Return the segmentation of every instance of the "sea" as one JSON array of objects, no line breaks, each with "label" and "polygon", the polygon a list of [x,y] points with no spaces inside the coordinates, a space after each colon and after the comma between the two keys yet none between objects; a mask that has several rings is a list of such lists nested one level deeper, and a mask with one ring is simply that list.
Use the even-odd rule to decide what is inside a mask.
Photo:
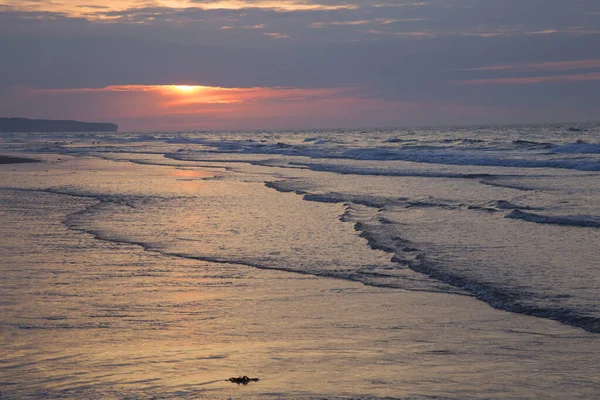
[{"label": "sea", "polygon": [[[5,133],[0,136],[0,154],[42,160],[36,163],[0,164],[0,399],[54,398],[175,399],[597,399],[600,392],[600,123],[366,129],[82,133]],[[260,380],[239,383],[227,379],[243,376]]]}]

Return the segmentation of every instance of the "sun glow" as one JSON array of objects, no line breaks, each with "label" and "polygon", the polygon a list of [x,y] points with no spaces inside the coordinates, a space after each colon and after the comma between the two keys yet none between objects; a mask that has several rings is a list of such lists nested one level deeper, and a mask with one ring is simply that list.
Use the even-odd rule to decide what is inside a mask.
[{"label": "sun glow", "polygon": [[333,107],[340,110],[343,118],[354,113],[346,110],[357,103],[358,89],[349,87],[341,88],[250,87],[227,87],[171,84],[139,85],[112,85],[93,88],[56,88],[52,89],[20,88],[23,100],[35,95],[44,101],[44,111],[55,106],[60,111],[59,104],[66,102],[90,101],[94,104],[102,104],[102,107],[87,107],[85,113],[78,114],[82,120],[108,119],[117,121],[123,126],[133,126],[142,130],[142,125],[135,121],[144,121],[143,129],[160,130],[164,127],[168,129],[187,129],[191,127],[206,129],[216,129],[233,127],[237,129],[246,127],[248,121],[256,121],[254,128],[267,121],[277,120],[280,114],[301,122],[305,115],[318,115],[323,110]]},{"label": "sun glow", "polygon": [[191,93],[197,90],[198,86],[182,85],[174,85],[173,88],[180,92],[185,93]]}]

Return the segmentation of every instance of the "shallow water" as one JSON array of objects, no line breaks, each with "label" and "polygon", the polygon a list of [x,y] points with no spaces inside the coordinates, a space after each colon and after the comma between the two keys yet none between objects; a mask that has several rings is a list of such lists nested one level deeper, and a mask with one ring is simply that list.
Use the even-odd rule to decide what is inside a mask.
[{"label": "shallow water", "polygon": [[[3,153],[41,157],[45,163],[1,165],[2,235],[1,335],[3,340],[0,391],[4,397],[119,398],[135,397],[180,398],[336,398],[593,398],[599,389],[600,252],[600,198],[598,125],[579,126],[576,133],[569,125],[402,130],[297,132],[6,135],[0,143]],[[239,387],[224,380],[237,375],[260,376],[262,381]]]}]

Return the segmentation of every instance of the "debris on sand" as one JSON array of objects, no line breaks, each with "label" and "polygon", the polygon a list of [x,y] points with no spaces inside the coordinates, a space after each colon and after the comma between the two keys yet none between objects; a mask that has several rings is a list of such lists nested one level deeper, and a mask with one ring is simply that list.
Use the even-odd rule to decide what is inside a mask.
[{"label": "debris on sand", "polygon": [[257,382],[261,379],[257,378],[248,378],[250,377],[243,375],[245,376],[236,377],[232,377],[226,380],[233,383],[246,385],[250,382]]}]

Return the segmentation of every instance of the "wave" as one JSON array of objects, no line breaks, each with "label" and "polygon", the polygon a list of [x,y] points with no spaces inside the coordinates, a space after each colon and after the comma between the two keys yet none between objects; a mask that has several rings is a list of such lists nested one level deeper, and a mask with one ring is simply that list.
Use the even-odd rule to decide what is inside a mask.
[{"label": "wave", "polygon": [[[91,228],[89,217],[103,207],[110,207],[114,205],[130,209],[142,206],[149,199],[123,196],[102,196],[78,193],[69,193],[65,190],[46,190],[52,193],[95,199],[97,202],[68,216],[63,222],[69,229],[85,232],[101,240],[137,245],[148,251],[153,251],[166,255],[210,262],[243,265],[255,268],[281,270],[304,274],[356,281],[368,285],[380,287],[390,287],[421,291],[443,291],[451,293],[464,294],[468,293],[498,309],[551,319],[581,328],[592,333],[600,333],[600,319],[583,315],[575,310],[564,308],[539,307],[528,305],[522,299],[523,294],[488,282],[482,282],[447,271],[433,259],[423,252],[418,243],[414,243],[398,235],[399,227],[395,222],[381,217],[365,220],[355,208],[361,205],[371,208],[377,212],[390,201],[386,198],[364,198],[349,196],[342,193],[333,193],[321,195],[298,191],[306,200],[324,202],[343,202],[347,204],[347,213],[343,220],[354,223],[354,228],[371,248],[384,251],[392,255],[391,261],[398,264],[398,269],[391,270],[384,268],[367,268],[363,270],[304,270],[292,267],[286,267],[277,263],[273,265],[256,260],[237,259],[218,255],[212,256],[178,253],[143,241],[133,239]],[[419,282],[402,272],[402,268],[406,268],[440,282],[439,286],[431,285],[418,287]],[[292,184],[283,185],[271,183],[271,187],[291,192]],[[500,207],[509,207],[513,204],[499,202]],[[399,203],[412,203],[406,199],[398,199]],[[458,289],[444,288],[443,283]],[[420,202],[412,201],[416,206]]]},{"label": "wave", "polygon": [[416,142],[415,139],[410,139],[394,138],[390,138],[386,140],[383,142],[388,143],[407,143]]},{"label": "wave", "polygon": [[[108,224],[108,229],[96,225],[95,220],[104,220],[105,215],[112,216],[144,211],[138,209],[155,200],[164,200],[160,197],[146,197],[111,195],[110,196],[50,189],[44,191],[69,196],[89,198],[96,201],[84,209],[68,215],[62,222],[69,229],[92,235],[95,239],[118,244],[128,244],[141,247],[145,251],[153,252],[166,256],[203,261],[211,263],[239,265],[259,269],[278,270],[308,275],[353,281],[373,286],[395,288],[411,291],[426,292],[443,292],[456,293],[455,289],[442,283],[430,280],[413,272],[405,266],[392,262],[384,256],[370,264],[366,263],[353,265],[352,269],[346,264],[339,264],[338,260],[332,260],[330,268],[323,268],[323,262],[312,263],[309,261],[304,263],[288,262],[284,259],[272,256],[276,253],[258,254],[233,253],[220,251],[196,251],[182,246],[177,241],[188,240],[184,237],[171,242],[162,240],[151,232],[139,231],[127,234],[127,227],[123,230],[117,225]],[[314,198],[312,201],[327,202],[320,198]]]},{"label": "wave", "polygon": [[361,236],[365,238],[373,249],[378,249],[394,254],[393,261],[400,262],[407,265],[412,270],[471,293],[478,299],[484,301],[497,309],[550,319],[581,328],[592,333],[600,333],[600,318],[586,316],[574,309],[555,307],[541,307],[526,304],[527,297],[531,295],[488,282],[480,281],[448,271],[431,259],[420,249],[419,245],[396,235],[396,229],[390,221],[379,221],[379,223],[367,223],[357,222],[354,227],[361,232]]},{"label": "wave", "polygon": [[570,169],[586,171],[600,171],[600,162],[596,160],[574,159],[548,159],[500,157],[488,156],[481,154],[475,154],[461,153],[454,151],[422,151],[418,152],[402,149],[398,150],[377,148],[369,149],[355,149],[344,152],[340,158],[348,158],[360,160],[391,160],[450,165],[480,166],[499,167],[530,168],[549,168]]},{"label": "wave", "polygon": [[[359,167],[348,165],[336,164],[318,163],[296,162],[288,162],[292,166],[302,166],[314,171],[331,172],[340,174],[361,175],[393,176],[404,177],[416,177],[439,178],[456,178],[473,179],[492,178],[496,176],[491,174],[483,173],[476,174],[433,171],[428,171],[405,169],[392,169],[383,167],[381,168]],[[504,177],[509,175],[502,175]]]},{"label": "wave", "polygon": [[543,208],[520,205],[504,200],[496,200],[481,204],[468,205],[466,209],[475,210],[480,210],[490,212],[499,212],[507,210],[523,209],[532,210],[541,210]]},{"label": "wave", "polygon": [[538,223],[541,224],[549,224],[566,226],[583,227],[600,228],[600,216],[581,215],[565,216],[553,216],[524,212],[518,209],[516,209],[505,216],[505,218],[520,219],[525,221]]},{"label": "wave", "polygon": [[[514,291],[485,282],[480,282],[447,271],[421,251],[418,245],[397,235],[398,228],[391,220],[377,219],[375,224],[356,220],[354,227],[367,242],[371,248],[385,251],[393,255],[392,261],[439,281],[467,291],[496,308],[551,319],[582,328],[591,332],[600,333],[600,319],[583,315],[574,310],[563,308],[540,308],[526,305],[521,300],[522,293]],[[397,275],[383,273],[378,270],[350,271],[327,271],[288,269],[255,261],[216,256],[208,257],[170,252],[147,243],[113,235],[87,228],[88,222],[77,219],[87,211],[72,215],[64,223],[70,228],[90,233],[99,239],[121,243],[136,244],[150,251],[156,251],[162,254],[220,263],[240,264],[256,268],[277,269],[300,273],[358,281],[368,285],[386,287],[405,287],[396,281]],[[402,198],[391,200],[387,197],[349,195],[342,193],[334,193],[316,194],[294,188],[294,184],[270,183],[270,187],[283,191],[288,191],[303,195],[305,200],[324,202],[344,202],[350,207],[355,204],[380,209],[392,204],[407,207],[456,207],[438,202],[424,202]],[[538,214],[526,213],[518,209],[518,205],[499,199],[492,205],[500,209],[514,209],[505,217],[525,219],[523,215],[535,222],[565,225],[600,227],[600,218],[591,216],[576,216],[548,217]],[[136,201],[123,197],[102,197],[84,194],[79,196],[96,198],[102,206],[111,203],[129,207],[137,207]],[[471,175],[470,177],[486,177],[490,175]],[[581,225],[582,219],[588,221],[588,225]],[[453,174],[454,176],[467,177],[463,174]],[[318,167],[323,164],[306,164]],[[93,209],[96,205],[87,209],[88,213]],[[60,194],[78,195],[63,192]],[[589,226],[589,220],[594,224]],[[573,220],[579,224],[574,225]]]},{"label": "wave", "polygon": [[368,242],[373,249],[378,249],[394,254],[393,261],[400,262],[407,265],[412,270],[471,293],[478,299],[484,301],[497,309],[549,319],[581,328],[592,333],[600,333],[600,318],[585,315],[576,310],[563,307],[555,307],[541,306],[529,304],[532,295],[489,282],[480,281],[446,270],[421,250],[417,244],[397,236],[395,227],[389,227],[392,222],[387,220],[374,224],[356,222],[355,227]]},{"label": "wave", "polygon": [[524,209],[534,209],[534,208],[527,206],[523,206],[515,204],[505,200],[498,200],[492,203],[496,208],[503,210],[515,209],[519,208]]},{"label": "wave", "polygon": [[522,293],[506,289],[487,282],[478,282],[465,277],[448,272],[438,268],[435,263],[429,261],[425,255],[420,255],[408,266],[413,270],[425,274],[430,277],[445,282],[473,293],[477,299],[484,301],[493,307],[497,309],[554,320],[569,325],[581,328],[588,332],[600,334],[600,318],[584,315],[573,309],[557,307],[540,307],[533,305],[524,304]]},{"label": "wave", "polygon": [[[391,261],[405,265],[412,270],[471,294],[476,298],[485,302],[497,309],[549,319],[581,328],[591,333],[600,333],[600,318],[589,316],[575,309],[564,307],[541,306],[534,301],[536,294],[526,293],[515,289],[465,276],[447,270],[434,257],[430,257],[419,245],[399,235],[402,229],[400,225],[384,217],[365,219],[351,215],[360,213],[356,212],[358,204],[380,210],[392,204],[409,207],[411,203],[418,207],[421,202],[404,199],[394,202],[388,199],[384,201],[366,196],[356,196],[339,193],[313,194],[300,190],[294,190],[295,182],[283,181],[279,183],[270,183],[269,187],[279,190],[296,193],[304,196],[304,200],[327,202],[344,202],[348,210],[340,219],[345,222],[351,222],[372,249],[381,250],[393,255]],[[513,209],[512,215],[525,212],[515,209],[518,207],[527,208],[504,200],[490,202],[488,211],[497,211]],[[568,221],[571,226],[577,222],[585,226],[590,226],[591,220],[583,221],[572,217]],[[423,205],[443,208],[448,205],[433,202]],[[377,286],[385,286],[364,281],[364,277],[356,276],[360,282]],[[600,218],[596,222],[600,227]]]},{"label": "wave", "polygon": [[550,151],[553,153],[558,153],[581,154],[600,154],[600,144],[588,143],[582,140],[579,140],[574,143],[564,145],[555,147]]},{"label": "wave", "polygon": [[531,149],[535,149],[539,148],[543,149],[552,147],[551,143],[544,142],[540,142],[518,139],[520,140],[514,140],[512,143],[517,147],[519,147]]},{"label": "wave", "polygon": [[346,164],[328,164],[325,159],[322,163],[311,162],[291,161],[276,159],[237,159],[217,158],[205,157],[202,153],[182,151],[178,153],[168,153],[164,156],[173,160],[193,162],[236,163],[240,162],[260,166],[276,166],[282,168],[306,168],[313,171],[326,172],[348,175],[365,175],[386,176],[409,177],[444,178],[481,179],[487,178],[512,177],[517,175],[498,175],[486,173],[467,173],[435,171],[429,171],[405,168],[401,169],[394,169],[387,167],[378,168],[368,167],[358,167],[354,165]]},{"label": "wave", "polygon": [[263,154],[303,157],[314,159],[345,159],[369,161],[405,161],[431,164],[522,168],[549,168],[570,169],[586,171],[600,171],[600,161],[595,158],[552,158],[551,155],[575,153],[588,154],[600,154],[600,144],[591,144],[580,140],[572,144],[563,145],[520,139],[507,143],[485,141],[478,139],[461,138],[453,139],[410,138],[396,137],[367,140],[363,143],[379,141],[379,145],[366,147],[355,145],[353,141],[345,141],[323,135],[309,137],[296,141],[287,142],[272,138],[259,140],[252,140],[248,138],[212,140],[208,138],[175,138],[166,140],[167,143],[190,144],[201,145],[205,148],[199,150],[187,149],[189,153],[198,155],[210,153]]},{"label": "wave", "polygon": [[[375,209],[384,209],[390,206],[394,206],[406,208],[429,208],[452,209],[464,208],[465,204],[454,204],[450,201],[444,201],[432,199],[422,200],[403,197],[396,197],[369,195],[360,195],[336,192],[318,193],[311,193],[300,187],[297,182],[283,180],[281,181],[266,182],[264,186],[286,193],[293,192],[298,195],[302,195],[304,200],[326,203],[342,203],[347,206],[351,204],[357,205],[361,205]],[[468,209],[473,206],[467,206]]]}]

